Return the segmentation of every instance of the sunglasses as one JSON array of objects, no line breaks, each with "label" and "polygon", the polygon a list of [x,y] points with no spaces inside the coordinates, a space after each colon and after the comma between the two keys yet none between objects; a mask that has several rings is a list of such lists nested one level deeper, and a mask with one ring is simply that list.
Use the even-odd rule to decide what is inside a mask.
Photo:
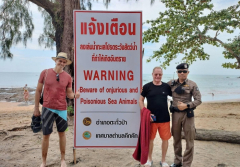
[{"label": "sunglasses", "polygon": [[162,74],[153,74],[156,76],[162,76]]},{"label": "sunglasses", "polygon": [[180,70],[176,72],[180,73],[184,72],[182,73],[186,73],[189,72],[185,70],[181,71]]},{"label": "sunglasses", "polygon": [[59,74],[56,75],[56,79],[59,83],[60,78],[59,80]]}]

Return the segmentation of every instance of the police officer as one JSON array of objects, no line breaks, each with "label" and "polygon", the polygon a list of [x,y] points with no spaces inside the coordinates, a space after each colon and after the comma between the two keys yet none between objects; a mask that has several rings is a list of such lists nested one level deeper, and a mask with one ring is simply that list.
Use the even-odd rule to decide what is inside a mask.
[{"label": "police officer", "polygon": [[[195,128],[194,121],[194,110],[197,106],[201,104],[201,96],[200,92],[196,83],[186,78],[190,72],[188,71],[189,65],[186,63],[182,63],[176,67],[178,75],[178,79],[169,81],[168,83],[171,87],[173,102],[169,110],[172,112],[172,135],[174,140],[174,144],[173,142],[175,156],[174,160],[174,164],[171,165],[171,167],[190,167],[193,159],[194,149]],[[182,151],[181,134],[183,128],[186,142],[186,149],[182,157]],[[191,100],[193,96],[194,101]]]}]

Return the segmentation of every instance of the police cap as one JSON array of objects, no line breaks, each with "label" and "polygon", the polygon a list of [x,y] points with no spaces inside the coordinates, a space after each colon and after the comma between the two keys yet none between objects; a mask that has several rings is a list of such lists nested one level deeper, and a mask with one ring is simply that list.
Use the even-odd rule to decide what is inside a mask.
[{"label": "police cap", "polygon": [[186,63],[182,63],[180,64],[175,68],[178,69],[188,69],[189,67],[190,66]]}]

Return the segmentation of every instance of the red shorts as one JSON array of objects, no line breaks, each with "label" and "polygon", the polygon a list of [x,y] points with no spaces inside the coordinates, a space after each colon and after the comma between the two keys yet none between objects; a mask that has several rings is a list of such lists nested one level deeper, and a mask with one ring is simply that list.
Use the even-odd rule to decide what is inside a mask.
[{"label": "red shorts", "polygon": [[151,123],[150,128],[150,140],[154,140],[155,139],[157,130],[158,130],[160,137],[163,140],[169,140],[171,138],[170,123],[171,122],[167,122],[163,123]]}]

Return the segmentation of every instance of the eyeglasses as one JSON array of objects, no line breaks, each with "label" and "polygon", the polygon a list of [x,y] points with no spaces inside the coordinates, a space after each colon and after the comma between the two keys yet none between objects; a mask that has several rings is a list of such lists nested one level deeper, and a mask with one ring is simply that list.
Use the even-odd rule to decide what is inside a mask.
[{"label": "eyeglasses", "polygon": [[181,71],[180,70],[176,72],[180,73],[184,72],[182,73],[186,73],[189,72],[185,70]]},{"label": "eyeglasses", "polygon": [[59,74],[56,75],[56,79],[59,83],[60,78],[59,80]]}]

